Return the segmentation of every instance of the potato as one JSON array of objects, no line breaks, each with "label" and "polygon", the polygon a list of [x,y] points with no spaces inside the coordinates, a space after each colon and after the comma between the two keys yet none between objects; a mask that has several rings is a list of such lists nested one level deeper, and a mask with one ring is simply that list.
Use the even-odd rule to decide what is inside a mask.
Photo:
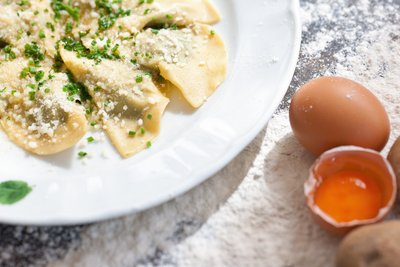
[{"label": "potato", "polygon": [[361,227],[351,232],[342,242],[338,250],[336,257],[336,263],[337,267],[400,267],[400,220],[395,221],[385,222],[373,225]]},{"label": "potato", "polygon": [[391,148],[389,153],[387,157],[388,161],[390,162],[392,166],[394,171],[397,178],[397,185],[399,190],[400,190],[399,185],[400,187],[400,137],[398,137],[398,138],[395,142]]}]

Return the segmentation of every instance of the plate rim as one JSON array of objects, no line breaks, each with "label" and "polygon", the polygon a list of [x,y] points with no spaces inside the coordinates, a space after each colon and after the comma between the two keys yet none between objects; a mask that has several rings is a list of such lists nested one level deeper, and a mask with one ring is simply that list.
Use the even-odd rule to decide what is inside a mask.
[{"label": "plate rim", "polygon": [[205,168],[202,172],[198,172],[191,176],[192,182],[184,184],[171,194],[159,197],[147,202],[139,207],[133,207],[122,209],[117,209],[112,212],[105,212],[97,216],[83,219],[81,218],[76,219],[62,216],[58,216],[50,220],[42,221],[34,220],[27,218],[23,220],[18,220],[10,218],[3,218],[0,216],[0,223],[19,225],[38,225],[42,226],[63,225],[73,225],[93,223],[132,214],[149,209],[176,198],[201,184],[213,176],[230,162],[258,135],[268,122],[273,115],[287,91],[295,71],[299,56],[301,39],[300,0],[288,0],[288,10],[291,14],[293,22],[293,43],[291,47],[291,56],[287,65],[287,70],[278,85],[279,89],[275,95],[272,103],[269,108],[258,120],[254,122],[254,126],[249,129],[246,135],[242,136],[238,143],[222,157],[217,160],[211,167]]}]

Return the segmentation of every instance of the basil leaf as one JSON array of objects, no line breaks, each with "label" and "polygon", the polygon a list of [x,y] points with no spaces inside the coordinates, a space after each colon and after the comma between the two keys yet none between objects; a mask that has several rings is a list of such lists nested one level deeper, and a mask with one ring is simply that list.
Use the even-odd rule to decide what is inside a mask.
[{"label": "basil leaf", "polygon": [[7,181],[0,183],[0,204],[3,204],[8,205],[13,204],[21,200],[29,194],[32,190],[32,189],[26,182],[22,181]]}]

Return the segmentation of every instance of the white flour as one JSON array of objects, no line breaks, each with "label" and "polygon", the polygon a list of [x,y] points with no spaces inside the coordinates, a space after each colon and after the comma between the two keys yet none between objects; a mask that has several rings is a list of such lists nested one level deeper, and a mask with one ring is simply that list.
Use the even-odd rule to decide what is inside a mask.
[{"label": "white flour", "polygon": [[[165,266],[236,266],[307,267],[334,266],[335,251],[340,239],[331,236],[322,230],[312,221],[306,208],[302,185],[307,176],[308,170],[314,158],[300,146],[291,133],[287,108],[277,113],[270,121],[266,131],[262,132],[257,139],[226,168],[204,184],[174,201],[137,215],[92,226],[83,234],[81,248],[70,252],[66,258],[52,266]],[[400,133],[400,27],[390,21],[399,22],[399,3],[391,1],[380,4],[362,0],[353,5],[346,4],[354,1],[326,1],[317,4],[309,2],[304,3],[302,13],[305,33],[301,59],[294,81],[295,86],[309,78],[323,74],[344,76],[362,83],[376,94],[383,103],[390,116],[392,124],[391,138],[384,154]]]},{"label": "white flour", "polygon": [[[333,266],[335,250],[339,240],[321,231],[310,218],[305,206],[302,185],[313,159],[297,142],[291,134],[287,111],[283,111],[274,117],[270,122],[259,153],[251,172],[222,209],[205,224],[199,232],[172,249],[172,254],[177,255],[181,266],[234,266],[238,261],[244,266]],[[385,156],[395,137],[400,135],[400,36],[395,34],[400,34],[400,26],[389,26],[380,30],[374,31],[366,35],[353,52],[345,48],[336,55],[338,62],[337,66],[327,71],[327,75],[339,75],[359,81],[375,93],[383,103],[390,116],[392,127],[391,139],[385,151]],[[255,178],[253,173],[262,174]],[[331,39],[327,36],[322,42]],[[319,42],[316,46],[324,45]]]}]

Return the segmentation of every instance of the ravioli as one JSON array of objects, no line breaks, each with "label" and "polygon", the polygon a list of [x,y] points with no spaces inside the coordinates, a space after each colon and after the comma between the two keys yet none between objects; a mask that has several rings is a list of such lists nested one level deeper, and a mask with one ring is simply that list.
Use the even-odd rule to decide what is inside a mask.
[{"label": "ravioli", "polygon": [[12,63],[8,62],[0,65],[0,78],[2,89],[0,96],[0,122],[3,129],[11,141],[26,150],[33,153],[41,155],[47,155],[56,153],[69,148],[74,145],[83,137],[87,130],[87,123],[84,110],[78,105],[73,102],[67,100],[61,86],[68,80],[66,76],[62,74],[57,74],[41,89],[30,88],[30,90],[21,90],[25,86],[29,86],[19,76],[24,66],[22,58],[18,63]]},{"label": "ravioli", "polygon": [[147,26],[175,24],[180,26],[189,25],[195,23],[214,24],[220,21],[220,15],[214,6],[207,0],[159,0],[149,4],[138,5],[138,2],[132,1],[127,4],[134,8],[134,11],[137,16],[130,16],[126,17],[121,20],[121,25],[132,32],[136,32],[141,30]]},{"label": "ravioli", "polygon": [[[81,140],[90,129],[101,129],[105,131],[113,145],[122,157],[129,157],[151,146],[160,133],[163,114],[170,100],[164,95],[166,89],[179,90],[192,107],[198,108],[211,96],[226,77],[227,53],[221,37],[208,25],[220,22],[221,16],[209,0],[42,0],[16,1],[0,0],[0,125],[11,141],[32,154],[48,155],[60,152],[72,147]],[[81,151],[78,157],[84,157],[88,153]]]},{"label": "ravioli", "polygon": [[197,108],[202,105],[207,98],[212,94],[225,78],[226,74],[226,69],[227,53],[223,42],[220,36],[215,33],[210,26],[201,24],[195,24],[192,28],[176,29],[162,29],[155,34],[151,29],[142,32],[137,36],[135,50],[140,54],[137,58],[141,64],[150,67],[159,69],[161,76],[170,82],[179,89],[185,98],[193,107]]},{"label": "ravioli", "polygon": [[142,71],[135,70],[131,67],[121,62],[105,60],[99,64],[95,64],[88,59],[78,58],[74,53],[61,49],[61,55],[64,62],[74,75],[77,80],[85,84],[89,92],[100,111],[105,129],[112,142],[123,157],[128,157],[149,146],[153,140],[159,133],[162,114],[169,100],[160,93],[146,73]]}]

